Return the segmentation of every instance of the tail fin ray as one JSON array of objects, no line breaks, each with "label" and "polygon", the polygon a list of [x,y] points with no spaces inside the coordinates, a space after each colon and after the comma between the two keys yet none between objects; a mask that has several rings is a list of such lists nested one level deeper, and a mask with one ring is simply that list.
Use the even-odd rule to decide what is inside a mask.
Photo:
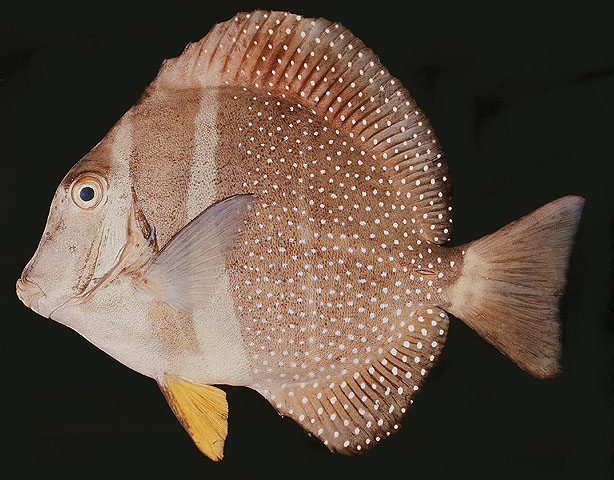
[{"label": "tail fin ray", "polygon": [[462,247],[465,251],[462,273],[452,290],[450,311],[479,333],[483,338],[496,347],[526,371],[539,378],[549,378],[559,374],[561,352],[559,311],[559,300],[564,290],[569,256],[584,202],[581,197],[567,196],[554,201],[491,234]]}]

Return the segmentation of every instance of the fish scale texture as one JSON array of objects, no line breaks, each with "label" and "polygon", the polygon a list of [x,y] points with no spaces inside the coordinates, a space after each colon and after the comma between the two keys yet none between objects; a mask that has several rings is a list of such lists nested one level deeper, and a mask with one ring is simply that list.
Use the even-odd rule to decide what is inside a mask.
[{"label": "fish scale texture", "polygon": [[[246,349],[252,367],[253,381],[250,386],[265,394],[276,408],[322,439],[330,449],[353,454],[370,447],[399,427],[397,423],[443,346],[448,323],[445,314],[424,322],[425,315],[415,315],[422,305],[445,305],[444,292],[456,276],[449,262],[461,258],[461,252],[426,243],[419,235],[416,225],[406,218],[406,197],[379,191],[369,169],[350,137],[320,121],[316,115],[288,101],[276,100],[240,90],[220,93],[220,103],[225,105],[218,119],[219,137],[218,156],[228,159],[218,193],[223,198],[235,192],[256,194],[250,219],[241,237],[241,244],[230,254],[228,271]],[[348,388],[356,388],[354,403],[330,401],[331,397],[352,399]],[[343,389],[331,395],[331,384]],[[336,409],[349,409],[345,416]]]}]

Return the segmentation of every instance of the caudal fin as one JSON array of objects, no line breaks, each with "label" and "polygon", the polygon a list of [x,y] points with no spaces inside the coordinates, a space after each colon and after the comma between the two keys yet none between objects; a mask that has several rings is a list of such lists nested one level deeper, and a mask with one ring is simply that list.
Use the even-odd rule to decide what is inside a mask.
[{"label": "caudal fin", "polygon": [[560,297],[564,291],[569,256],[584,202],[583,198],[575,196],[566,196],[550,203],[493,233],[466,245],[462,273],[452,290],[450,311],[479,333],[483,338],[496,347],[522,368],[538,378],[549,378],[559,374],[561,353],[560,326],[558,315]]}]

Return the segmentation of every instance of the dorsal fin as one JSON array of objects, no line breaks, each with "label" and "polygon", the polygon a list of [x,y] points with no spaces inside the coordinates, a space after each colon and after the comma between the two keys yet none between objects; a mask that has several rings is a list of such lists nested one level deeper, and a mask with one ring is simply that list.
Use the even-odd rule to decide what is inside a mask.
[{"label": "dorsal fin", "polygon": [[302,428],[318,437],[330,450],[346,454],[357,454],[369,449],[398,429],[402,418],[412,402],[412,398],[422,384],[426,375],[442,350],[448,326],[448,317],[444,311],[434,306],[424,306],[413,312],[402,334],[384,348],[377,349],[377,356],[368,365],[358,366],[352,370],[326,381],[309,384],[297,384],[259,390],[278,411],[293,418]]},{"label": "dorsal fin", "polygon": [[407,215],[415,226],[416,233],[432,243],[444,243],[450,239],[452,217],[451,190],[447,166],[440,146],[427,119],[398,79],[393,77],[370,49],[340,24],[321,19],[305,19],[300,16],[283,12],[256,11],[236,15],[233,19],[217,25],[201,41],[188,45],[181,56],[165,61],[153,85],[170,88],[215,87],[228,86],[262,90],[308,107],[324,121],[354,138],[367,155],[373,173],[384,181],[391,195],[405,196],[404,203],[409,206]]}]

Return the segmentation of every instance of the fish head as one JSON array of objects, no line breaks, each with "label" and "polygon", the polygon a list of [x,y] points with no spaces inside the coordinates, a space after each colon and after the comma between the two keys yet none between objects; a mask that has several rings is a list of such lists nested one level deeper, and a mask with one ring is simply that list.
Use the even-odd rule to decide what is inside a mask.
[{"label": "fish head", "polygon": [[24,269],[16,285],[17,295],[24,304],[42,316],[60,321],[53,313],[73,301],[82,298],[92,292],[113,269],[126,243],[129,232],[126,226],[133,207],[133,193],[129,184],[128,165],[128,156],[119,156],[113,152],[117,134],[117,125],[96,147],[72,167],[61,182],[54,195],[44,231],[34,255]]}]

